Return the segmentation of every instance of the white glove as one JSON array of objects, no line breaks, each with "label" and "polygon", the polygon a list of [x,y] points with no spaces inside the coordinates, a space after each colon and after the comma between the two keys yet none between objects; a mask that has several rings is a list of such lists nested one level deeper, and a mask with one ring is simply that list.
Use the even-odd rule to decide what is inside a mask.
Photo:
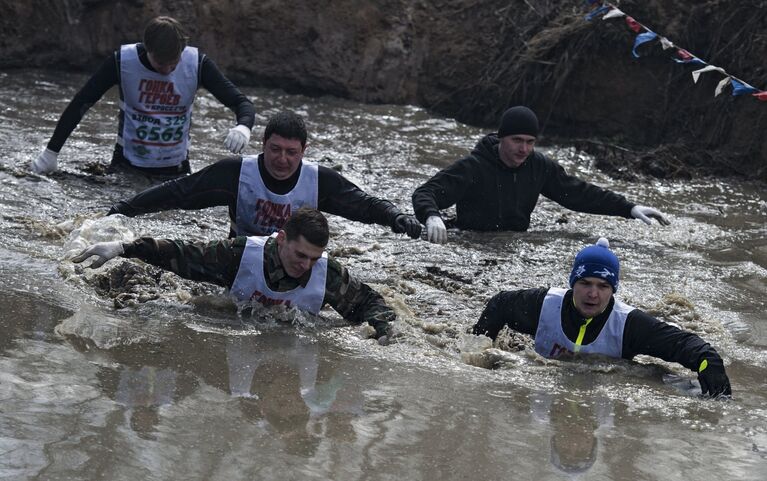
[{"label": "white glove", "polygon": [[46,148],[37,158],[32,161],[31,168],[34,173],[39,174],[43,174],[55,171],[57,168],[57,161],[58,153]]},{"label": "white glove", "polygon": [[637,205],[632,208],[631,213],[632,217],[639,219],[649,225],[652,224],[651,218],[655,218],[661,225],[670,225],[670,221],[659,211],[653,208],[639,205]]},{"label": "white glove", "polygon": [[227,137],[224,142],[225,147],[233,153],[240,153],[247,145],[249,141],[251,133],[250,129],[244,125],[238,125],[229,130]]},{"label": "white glove", "polygon": [[97,243],[87,248],[83,252],[72,258],[72,262],[78,263],[82,262],[92,256],[98,257],[88,266],[91,268],[97,268],[99,267],[109,260],[118,256],[124,253],[123,243],[119,241],[112,241]]},{"label": "white glove", "polygon": [[429,242],[442,244],[447,241],[447,231],[444,223],[440,216],[434,215],[428,218],[426,222],[427,234],[427,238]]}]

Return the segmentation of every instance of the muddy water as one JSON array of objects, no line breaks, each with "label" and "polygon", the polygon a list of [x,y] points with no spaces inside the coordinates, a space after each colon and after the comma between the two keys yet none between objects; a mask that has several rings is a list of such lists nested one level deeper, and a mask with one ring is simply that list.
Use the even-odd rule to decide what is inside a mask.
[{"label": "muddy water", "polygon": [[[136,219],[102,218],[111,203],[151,184],[146,179],[97,174],[110,157],[115,132],[116,91],[95,105],[61,151],[59,174],[43,177],[27,174],[30,159],[44,147],[60,113],[85,77],[51,72],[0,72],[0,286],[0,478],[5,479],[647,479],[764,479],[767,475],[767,240],[767,199],[762,186],[726,181],[623,183],[596,172],[590,159],[565,146],[541,148],[558,158],[568,171],[668,212],[674,224],[664,229],[634,221],[572,213],[545,199],[538,204],[529,233],[451,233],[448,245],[437,246],[390,233],[386,229],[331,218],[331,252],[365,281],[376,287],[398,311],[398,342],[383,348],[329,311],[320,318],[296,318],[285,312],[239,318],[218,287],[191,283],[134,261],[116,260],[93,272],[76,268],[64,257],[83,243],[142,235],[206,240],[227,236],[226,210],[161,213]],[[466,334],[489,297],[502,289],[564,285],[573,254],[600,236],[608,237],[622,261],[621,299],[702,335],[723,354],[735,393],[732,403],[697,399],[695,377],[683,368],[651,359],[578,363],[547,362],[530,353],[530,339],[508,335],[494,347]],[[368,106],[330,98],[289,96],[277,91],[245,89],[256,105],[261,129],[268,116],[286,107],[306,115],[311,130],[307,158],[338,169],[362,188],[410,209],[409,195],[418,184],[471,148],[483,131],[407,106]],[[195,171],[225,155],[221,144],[232,119],[209,94],[202,92],[195,107],[192,165]],[[250,151],[258,152],[258,129]]]}]

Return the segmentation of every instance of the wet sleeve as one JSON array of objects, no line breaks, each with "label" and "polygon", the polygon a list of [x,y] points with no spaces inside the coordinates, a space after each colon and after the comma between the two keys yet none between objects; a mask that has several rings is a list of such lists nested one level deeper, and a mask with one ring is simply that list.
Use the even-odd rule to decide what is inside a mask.
[{"label": "wet sleeve", "polygon": [[333,259],[329,257],[324,303],[328,304],[345,319],[354,324],[359,324],[366,322],[376,329],[379,335],[385,334],[388,323],[396,319],[395,313],[385,302],[382,296],[366,284],[361,282],[351,274],[348,270]]},{"label": "wet sleeve", "polygon": [[472,328],[472,333],[476,335],[486,335],[494,340],[505,325],[514,330],[525,334],[534,335],[537,330],[541,310],[548,288],[539,289],[533,289],[510,291],[503,291],[495,295],[489,300],[478,321]]},{"label": "wet sleeve", "polygon": [[184,278],[196,281],[210,282],[225,287],[230,287],[236,276],[245,246],[246,237],[208,242],[187,242],[178,240],[158,239],[144,237],[124,245],[124,252],[123,257],[136,258],[153,265],[172,272]]},{"label": "wet sleeve", "polygon": [[371,224],[372,223],[392,227],[394,220],[401,212],[394,204],[387,200],[369,195],[336,171],[323,166],[319,166],[318,193],[318,207],[321,211],[355,221]]},{"label": "wet sleeve", "polygon": [[238,188],[241,163],[241,157],[227,157],[191,175],[167,181],[143,191],[128,200],[120,201],[114,203],[108,214],[121,214],[129,217],[149,213],[175,209],[194,210],[217,206],[228,206],[231,213],[236,211],[237,192]]},{"label": "wet sleeve", "polygon": [[236,114],[237,124],[245,125],[252,130],[255,122],[255,108],[252,102],[226,77],[221,72],[213,61],[209,57],[204,56],[201,63],[201,85],[213,95],[218,100]]},{"label": "wet sleeve", "polygon": [[110,88],[118,83],[117,63],[114,54],[106,58],[97,70],[75,96],[61,115],[49,142],[47,148],[55,152],[59,152],[68,138],[85,114]]},{"label": "wet sleeve", "polygon": [[474,181],[470,166],[470,156],[454,163],[447,168],[440,171],[425,183],[416,189],[412,196],[413,209],[418,220],[424,224],[429,217],[435,215],[440,216],[440,209],[445,209],[455,204],[462,199]]},{"label": "wet sleeve", "polygon": [[547,158],[547,177],[542,189],[542,194],[548,198],[571,210],[585,213],[616,216],[631,218],[631,210],[634,206],[624,196],[584,181],[566,173],[562,166]]},{"label": "wet sleeve", "polygon": [[668,362],[676,362],[696,372],[701,363],[705,358],[711,364],[719,365],[723,364],[720,356],[712,346],[697,335],[657,319],[636,308],[628,314],[624,330],[623,345],[623,358],[630,359],[639,354],[656,357]]}]

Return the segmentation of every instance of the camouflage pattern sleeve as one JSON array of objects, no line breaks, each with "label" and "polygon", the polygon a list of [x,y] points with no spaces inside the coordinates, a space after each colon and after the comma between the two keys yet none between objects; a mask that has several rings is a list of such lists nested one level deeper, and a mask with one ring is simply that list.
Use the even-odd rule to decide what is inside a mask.
[{"label": "camouflage pattern sleeve", "polygon": [[387,334],[388,323],[396,319],[395,313],[385,302],[381,295],[367,285],[359,281],[345,268],[332,258],[328,258],[328,265],[325,297],[324,302],[328,304],[340,314],[344,319],[356,324],[367,322],[376,329],[376,338]]},{"label": "camouflage pattern sleeve", "polygon": [[192,280],[209,282],[229,288],[235,279],[246,242],[246,237],[206,242],[187,242],[179,240],[161,239],[144,237],[125,244],[123,257],[138,258],[148,263],[175,273],[180,276]]}]

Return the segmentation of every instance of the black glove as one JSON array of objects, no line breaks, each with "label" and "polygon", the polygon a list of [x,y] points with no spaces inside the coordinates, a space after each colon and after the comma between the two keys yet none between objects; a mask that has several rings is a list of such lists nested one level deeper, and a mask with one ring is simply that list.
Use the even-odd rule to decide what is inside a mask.
[{"label": "black glove", "polygon": [[379,322],[374,326],[375,330],[375,339],[377,339],[379,344],[383,346],[388,345],[393,334],[393,330],[390,324],[386,322]]},{"label": "black glove", "polygon": [[421,234],[422,226],[414,216],[403,214],[398,214],[393,221],[392,230],[395,233],[406,233],[411,238],[415,239],[419,238]]},{"label": "black glove", "polygon": [[701,363],[698,372],[698,379],[701,386],[702,395],[708,397],[717,397],[721,395],[728,396],[732,395],[730,383],[723,366],[721,359],[709,360],[704,359]]}]

